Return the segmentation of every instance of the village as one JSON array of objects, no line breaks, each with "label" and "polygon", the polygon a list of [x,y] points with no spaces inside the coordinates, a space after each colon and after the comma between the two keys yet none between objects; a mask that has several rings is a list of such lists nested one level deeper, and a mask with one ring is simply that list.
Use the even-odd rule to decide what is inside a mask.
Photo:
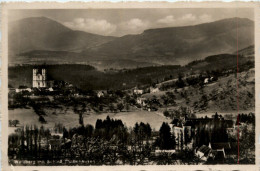
[{"label": "village", "polygon": [[[22,85],[17,88],[9,87],[9,110],[20,108],[32,108],[35,113],[39,117],[38,122],[43,125],[38,127],[34,122],[30,125],[21,123],[21,121],[15,118],[9,118],[9,127],[15,130],[9,133],[9,146],[8,151],[10,162],[15,165],[35,163],[39,165],[52,164],[64,164],[69,163],[73,165],[96,165],[106,162],[112,165],[129,164],[133,165],[144,164],[185,164],[185,162],[190,162],[190,164],[198,164],[235,163],[237,158],[238,138],[241,145],[248,146],[240,153],[245,153],[247,157],[253,154],[250,149],[254,149],[254,143],[247,142],[254,136],[254,131],[255,117],[253,113],[242,114],[238,117],[226,114],[210,113],[204,117],[198,117],[194,111],[187,107],[180,107],[176,110],[170,109],[170,106],[176,106],[176,98],[173,92],[168,91],[159,99],[156,95],[166,86],[161,83],[146,87],[138,86],[131,89],[123,90],[96,90],[84,91],[79,89],[72,84],[61,80],[47,80],[47,70],[43,67],[39,67],[32,70],[32,87],[27,87]],[[121,119],[112,119],[108,116],[103,120],[97,119],[95,123],[95,127],[89,124],[84,125],[84,118],[87,113],[110,113],[125,112],[126,116],[128,111],[148,112],[159,115],[170,121],[160,123],[160,129],[156,130],[147,122],[138,122],[130,128],[123,123]],[[47,114],[46,106],[51,109],[64,108],[71,110],[78,115],[78,124],[68,126],[64,123],[57,122],[52,128],[45,127],[50,121],[46,119]],[[218,78],[211,76],[200,77],[201,83],[197,84],[206,85],[214,82]],[[182,87],[184,78],[180,78],[173,83]],[[250,157],[244,159],[247,163]],[[181,91],[174,89],[175,93]],[[101,161],[97,160],[99,157]]]}]

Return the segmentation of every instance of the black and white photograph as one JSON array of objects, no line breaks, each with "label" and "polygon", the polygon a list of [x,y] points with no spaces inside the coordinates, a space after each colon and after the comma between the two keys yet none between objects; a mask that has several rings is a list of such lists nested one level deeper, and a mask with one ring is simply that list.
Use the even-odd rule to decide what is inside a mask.
[{"label": "black and white photograph", "polygon": [[110,166],[169,165],[256,165],[255,128],[256,124],[255,109],[255,8],[217,8],[211,7],[206,8],[134,8],[38,9],[9,9],[7,17],[8,61],[8,128],[7,153],[9,166]]}]

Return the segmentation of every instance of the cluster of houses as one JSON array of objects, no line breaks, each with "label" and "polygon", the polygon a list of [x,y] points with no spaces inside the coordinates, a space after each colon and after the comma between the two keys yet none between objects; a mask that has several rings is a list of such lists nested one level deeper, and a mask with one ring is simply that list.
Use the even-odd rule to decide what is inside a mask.
[{"label": "cluster of houses", "polygon": [[32,86],[30,87],[23,85],[21,85],[17,88],[8,87],[8,93],[12,93],[13,92],[17,93],[26,92],[32,93],[37,92],[54,92],[59,90],[62,88],[74,89],[73,88],[74,86],[70,83],[64,81],[60,81],[48,80],[47,77],[47,70],[44,68],[39,68],[39,67],[33,69],[32,80]]},{"label": "cluster of houses", "polygon": [[156,93],[160,91],[158,87],[155,87],[151,86],[151,87],[144,89],[140,89],[136,87],[133,89],[133,94],[140,95],[141,95],[148,92],[152,93]]},{"label": "cluster of houses", "polygon": [[204,84],[207,84],[213,81],[214,81],[214,77],[208,77],[204,79]]},{"label": "cluster of houses", "polygon": [[[229,136],[233,136],[232,135],[233,132],[237,133],[237,127],[232,120],[226,120],[220,115],[216,114],[211,117],[213,118],[188,118],[186,117],[182,119],[174,119],[171,123],[171,124],[172,129],[171,130],[174,135],[176,139],[176,148],[179,149],[181,148],[181,142],[182,144],[180,137],[185,137],[184,131],[189,138],[192,138],[185,148],[194,149],[194,151],[195,155],[201,159],[202,161],[206,161],[210,158],[216,161],[220,162],[224,162],[225,158],[226,158],[227,154],[231,154],[231,148],[236,146],[236,144],[232,142],[211,142],[210,140],[209,144],[205,144],[199,147],[194,147],[194,137],[191,137],[191,133],[193,127],[196,131],[199,126],[206,125],[210,125],[215,122],[221,121],[225,127],[225,129]],[[192,135],[195,136],[196,138],[196,135]]]}]

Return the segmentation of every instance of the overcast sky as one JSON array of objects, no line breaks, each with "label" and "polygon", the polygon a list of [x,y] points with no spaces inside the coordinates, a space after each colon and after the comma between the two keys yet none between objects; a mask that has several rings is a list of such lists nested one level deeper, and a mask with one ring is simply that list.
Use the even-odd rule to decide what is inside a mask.
[{"label": "overcast sky", "polygon": [[113,36],[122,36],[128,34],[137,34],[142,33],[145,29],[155,28],[168,27],[192,25],[197,24],[214,21],[226,18],[239,17],[244,18],[248,18],[254,21],[254,10],[249,8],[244,8],[240,9],[230,8],[223,9],[223,8],[206,9],[204,8],[198,9],[191,8],[181,9],[176,9],[83,9],[77,9],[47,10],[13,10],[9,12],[9,21],[19,20],[23,18],[44,16],[57,21],[74,30],[79,30],[102,35]]}]

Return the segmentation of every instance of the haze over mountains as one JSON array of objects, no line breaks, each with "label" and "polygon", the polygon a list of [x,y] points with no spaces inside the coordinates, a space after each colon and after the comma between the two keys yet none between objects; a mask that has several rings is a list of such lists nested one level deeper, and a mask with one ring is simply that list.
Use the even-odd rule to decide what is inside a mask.
[{"label": "haze over mountains", "polygon": [[9,62],[22,64],[25,63],[86,63],[103,68],[117,67],[127,68],[140,67],[154,65],[183,65],[198,59],[203,59],[208,56],[213,55],[227,53],[234,53],[237,49],[237,39],[238,41],[238,49],[242,49],[254,44],[254,22],[245,18],[231,18],[208,23],[191,26],[162,28],[145,30],[142,34],[132,35],[128,35],[121,37],[102,36],[81,31],[72,30],[57,22],[48,18],[42,17],[35,17],[20,20],[9,23]]}]

